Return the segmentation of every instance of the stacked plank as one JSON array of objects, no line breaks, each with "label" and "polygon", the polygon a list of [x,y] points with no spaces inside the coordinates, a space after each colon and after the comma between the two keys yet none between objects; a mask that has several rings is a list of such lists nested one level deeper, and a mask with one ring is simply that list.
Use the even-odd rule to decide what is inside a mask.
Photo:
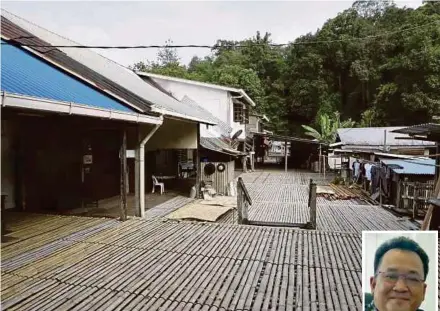
[{"label": "stacked plank", "polygon": [[330,201],[337,200],[356,200],[357,204],[365,204],[365,202],[369,202],[370,200],[360,189],[354,188],[351,189],[347,187],[348,186],[331,184],[329,186],[333,191],[333,193],[318,193],[317,196],[322,197]]}]

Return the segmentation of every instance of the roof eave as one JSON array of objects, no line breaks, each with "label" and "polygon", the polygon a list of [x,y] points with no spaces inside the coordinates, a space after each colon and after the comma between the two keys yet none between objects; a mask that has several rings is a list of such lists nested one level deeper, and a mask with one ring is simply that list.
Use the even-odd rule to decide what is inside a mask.
[{"label": "roof eave", "polygon": [[153,106],[152,111],[163,115],[167,117],[171,117],[176,118],[181,120],[185,120],[199,123],[213,126],[218,124],[211,121],[202,119],[178,113],[163,109]]},{"label": "roof eave", "polygon": [[234,92],[240,92],[240,89],[224,86],[208,83],[192,80],[174,77],[157,74],[147,72],[139,71],[135,71],[136,75],[147,77],[171,81],[200,86],[227,91]]},{"label": "roof eave", "polygon": [[256,106],[255,102],[251,99],[243,89],[240,89],[239,92],[246,100],[252,107],[255,107]]},{"label": "roof eave", "polygon": [[84,116],[87,117],[95,117],[103,119],[124,121],[128,122],[152,124],[158,125],[163,123],[163,117],[155,117],[143,114],[130,112],[126,112],[109,109],[95,107],[87,105],[42,98],[17,94],[8,93],[4,91],[1,91],[1,107],[10,107],[14,108],[36,110],[56,113],[60,114]]},{"label": "roof eave", "polygon": [[243,96],[250,105],[254,107],[256,106],[255,102],[249,97],[243,89],[238,89],[230,87],[218,85],[191,80],[173,77],[155,74],[141,71],[135,71],[136,74],[140,76],[165,80],[195,85],[210,88],[222,90],[230,92],[234,92],[238,93]]}]

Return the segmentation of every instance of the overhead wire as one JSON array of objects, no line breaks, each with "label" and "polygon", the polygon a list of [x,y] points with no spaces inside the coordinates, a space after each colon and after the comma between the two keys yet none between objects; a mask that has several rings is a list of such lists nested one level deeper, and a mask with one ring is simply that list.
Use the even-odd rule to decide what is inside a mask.
[{"label": "overhead wire", "polygon": [[[221,45],[223,44],[207,45],[193,44],[175,45],[171,44],[161,45],[135,45],[131,46],[127,45],[116,46],[98,45],[55,45],[29,44],[25,44],[15,41],[22,39],[30,39],[34,37],[30,36],[22,36],[9,39],[16,45],[26,47],[53,48],[62,48],[95,49],[148,49],[157,48],[155,49],[164,48],[205,48],[209,49],[232,48],[241,48],[253,46],[262,46],[281,47],[301,45],[326,44],[342,42],[348,42],[361,41],[384,37],[422,28],[436,24],[440,26],[440,20],[435,21],[412,27],[409,27],[397,30],[369,36],[354,38],[350,38],[327,40],[303,41],[299,41],[287,43],[264,43],[236,44],[234,43]],[[9,42],[1,42],[1,44],[12,44]]]}]

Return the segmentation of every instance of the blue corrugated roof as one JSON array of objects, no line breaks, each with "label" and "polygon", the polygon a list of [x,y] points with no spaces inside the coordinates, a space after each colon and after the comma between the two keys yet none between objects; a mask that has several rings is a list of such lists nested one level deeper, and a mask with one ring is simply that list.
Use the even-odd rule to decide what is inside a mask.
[{"label": "blue corrugated roof", "polygon": [[[383,159],[381,162],[388,166],[393,166],[392,171],[398,174],[417,175],[435,175],[435,159]],[[399,168],[394,168],[395,164]]]},{"label": "blue corrugated roof", "polygon": [[1,90],[6,92],[37,97],[47,99],[69,102],[91,106],[127,112],[133,111],[115,100],[105,95],[57,69],[17,47],[5,43],[5,41],[1,40]]}]

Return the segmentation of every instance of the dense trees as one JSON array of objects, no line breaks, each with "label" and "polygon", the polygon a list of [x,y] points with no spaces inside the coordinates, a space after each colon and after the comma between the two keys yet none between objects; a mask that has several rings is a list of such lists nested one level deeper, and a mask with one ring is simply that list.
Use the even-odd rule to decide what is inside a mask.
[{"label": "dense trees", "polygon": [[237,42],[218,40],[210,56],[202,59],[195,56],[187,66],[181,64],[176,50],[167,48],[160,51],[156,62],[148,63],[139,62],[132,67],[138,70],[146,70],[162,74],[243,88],[258,104],[258,111],[267,114],[271,121],[273,130],[287,134],[304,134],[303,123],[320,129],[324,115],[328,117],[340,113],[341,120],[353,119],[358,126],[405,125],[431,121],[432,116],[440,113],[440,2],[426,2],[417,9],[398,8],[390,1],[355,1],[352,7],[326,22],[317,32],[303,35],[286,46],[280,47],[272,44],[270,35],[257,32],[256,36]]}]

